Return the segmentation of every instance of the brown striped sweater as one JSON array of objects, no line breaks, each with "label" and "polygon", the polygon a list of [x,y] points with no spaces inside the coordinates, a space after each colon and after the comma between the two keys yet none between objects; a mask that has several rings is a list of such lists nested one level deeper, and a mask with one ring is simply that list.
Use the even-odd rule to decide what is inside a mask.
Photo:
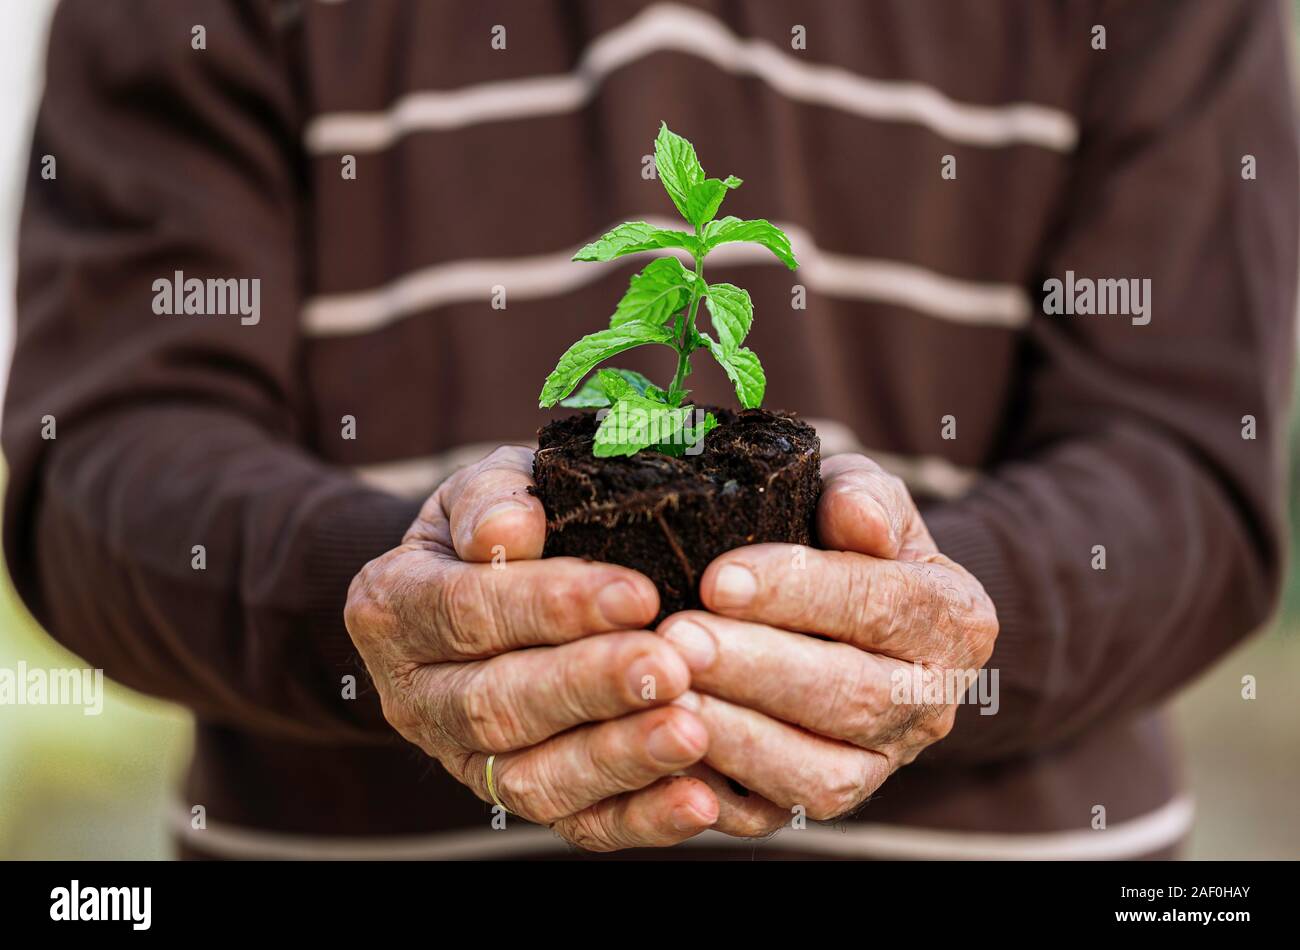
[{"label": "brown striped sweater", "polygon": [[[955,729],[836,830],[786,832],[758,845],[710,838],[675,852],[863,856],[1139,856],[1175,846],[1191,815],[1158,711],[1167,698],[1265,620],[1279,588],[1283,557],[1282,449],[1295,334],[1298,169],[1283,6],[1263,0],[960,0],[613,2],[117,2],[65,0],[55,16],[21,228],[18,343],[4,413],[6,559],[21,595],[54,637],[126,685],[185,704],[197,715],[197,750],[177,812],[206,807],[206,831],[179,822],[192,850],[221,856],[476,856],[565,853],[544,828],[490,832],[487,807],[386,727],[372,691],[342,699],[341,678],[362,672],[340,616],[352,573],[396,542],[458,448],[531,438],[540,382],[568,342],[601,326],[636,263],[569,264],[573,250],[621,219],[660,220],[672,210],[643,164],[661,119],[696,143],[707,169],[744,177],[726,212],[786,225],[803,268],[737,252],[709,268],[748,287],[759,311],[750,343],[768,367],[768,404],[818,419],[827,448],[860,446],[907,476],[941,549],[979,576],[999,609],[1000,712],[963,708]],[[260,280],[259,318],[156,314],[155,280],[185,277]],[[1150,279],[1150,317],[1047,313],[1045,280]],[[694,379],[701,402],[730,399],[722,373],[701,364]],[[628,365],[662,374],[654,357]]]}]

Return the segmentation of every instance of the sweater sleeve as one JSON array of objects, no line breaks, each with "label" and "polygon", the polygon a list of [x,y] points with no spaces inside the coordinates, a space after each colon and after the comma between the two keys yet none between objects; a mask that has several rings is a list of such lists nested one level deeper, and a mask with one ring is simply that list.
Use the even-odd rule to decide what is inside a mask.
[{"label": "sweater sleeve", "polygon": [[[129,16],[96,0],[64,0],[52,25],[44,99],[37,120],[20,233],[17,346],[4,410],[3,443],[9,467],[4,524],[5,556],[17,589],[38,620],[63,644],[130,687],[184,703],[204,718],[305,740],[370,741],[389,737],[375,697],[362,685],[351,700],[343,677],[367,683],[341,619],[347,584],[363,563],[398,543],[417,506],[368,488],[308,453],[297,328],[304,238],[298,108],[283,59],[290,53],[267,8],[255,3],[141,1]],[[257,279],[259,312],[210,315],[158,313],[156,280]]]},{"label": "sweater sleeve", "polygon": [[1294,321],[1297,255],[1297,153],[1287,49],[1291,28],[1278,2],[1117,3],[1100,8],[1108,49],[1097,50],[1081,109],[1081,140],[1056,231],[1045,244],[1035,294],[1053,277],[1150,279],[1150,317],[1036,314],[1025,337],[1022,389],[1011,407],[1003,452],[970,494],[924,513],[940,549],[977,575],[996,604],[1002,629],[988,668],[999,671],[1000,710],[991,716],[965,705],[951,735],[927,754],[929,760],[978,761],[1031,753],[1069,739],[1100,722],[1155,706],[1268,619],[1284,574],[1286,427],[1296,332]]}]

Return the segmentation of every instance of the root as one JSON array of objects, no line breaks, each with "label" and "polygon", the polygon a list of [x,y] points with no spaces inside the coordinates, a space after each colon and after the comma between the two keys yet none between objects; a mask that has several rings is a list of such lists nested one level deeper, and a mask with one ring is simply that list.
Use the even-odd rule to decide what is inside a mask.
[{"label": "root", "polygon": [[656,511],[654,517],[661,529],[664,536],[683,570],[688,582],[687,590],[693,590],[696,582],[695,573],[690,562],[672,531],[668,526],[662,515],[662,511]]},{"label": "root", "polygon": [[620,496],[606,502],[584,504],[548,521],[547,528],[552,531],[557,530],[575,522],[595,522],[611,528],[622,522],[643,518],[647,520],[657,517],[667,507],[677,507],[681,496],[675,492],[661,494],[657,491],[645,491]]}]

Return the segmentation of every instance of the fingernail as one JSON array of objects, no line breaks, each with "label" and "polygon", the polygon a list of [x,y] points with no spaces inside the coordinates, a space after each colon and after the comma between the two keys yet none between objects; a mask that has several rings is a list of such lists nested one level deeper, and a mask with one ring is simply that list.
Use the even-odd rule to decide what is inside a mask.
[{"label": "fingernail", "polygon": [[752,601],[757,592],[757,579],[750,569],[736,564],[728,564],[720,569],[714,580],[713,599],[714,605],[720,607],[744,607]]},{"label": "fingernail", "polygon": [[615,626],[639,625],[651,619],[647,613],[647,608],[639,589],[629,581],[621,580],[605,586],[597,595],[596,604],[598,609],[609,624]]},{"label": "fingernail", "polygon": [[656,689],[659,680],[664,673],[664,669],[659,657],[653,654],[641,658],[631,664],[627,673],[627,685],[632,695],[653,702],[657,697],[652,693],[647,697],[646,691],[647,681]]},{"label": "fingernail", "polygon": [[531,510],[527,503],[516,500],[507,500],[489,507],[477,520],[472,531],[476,533],[481,530],[493,519],[508,512],[515,512]]},{"label": "fingernail", "polygon": [[679,652],[693,673],[708,669],[717,658],[717,645],[712,635],[699,624],[688,620],[677,620],[670,625],[663,635]]},{"label": "fingernail", "polygon": [[655,761],[667,765],[680,765],[688,763],[698,758],[699,752],[707,743],[707,736],[701,723],[688,717],[679,716],[664,723],[653,730],[647,740],[647,751]]},{"label": "fingernail", "polygon": [[699,811],[692,802],[686,802],[675,807],[670,815],[670,820],[674,828],[680,832],[687,832],[712,825],[716,821],[716,817],[712,817]]}]

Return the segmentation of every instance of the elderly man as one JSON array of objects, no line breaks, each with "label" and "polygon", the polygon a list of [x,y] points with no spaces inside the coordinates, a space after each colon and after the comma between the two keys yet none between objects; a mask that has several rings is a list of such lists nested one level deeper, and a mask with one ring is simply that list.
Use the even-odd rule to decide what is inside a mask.
[{"label": "elderly man", "polygon": [[[196,753],[175,823],[187,855],[221,857],[509,856],[683,846],[666,855],[1128,857],[1173,853],[1191,820],[1159,709],[1169,696],[1266,619],[1279,587],[1284,509],[1279,461],[1294,344],[1297,160],[1282,5],[1271,2],[1042,3],[1037,0],[844,3],[135,3],[65,0],[55,18],[22,229],[19,339],[3,426],[10,468],[4,542],[18,590],[54,636],[123,683],[186,704],[197,717]],[[529,487],[536,390],[559,351],[603,320],[630,268],[568,264],[572,251],[619,220],[661,218],[667,206],[645,156],[661,119],[699,144],[708,164],[746,178],[727,211],[785,226],[804,265],[799,272],[734,260],[763,315],[750,338],[768,366],[768,405],[799,410],[819,427],[825,457],[816,549],[797,570],[787,548],[758,545],[723,554],[701,578],[703,608],[652,623],[659,600],[650,580],[620,566],[541,557],[547,525]],[[240,282],[256,305],[219,313],[155,312],[156,284],[175,276]],[[926,685],[983,668],[975,693],[899,694],[900,672]],[[725,404],[726,378],[701,366],[694,398]]]}]

